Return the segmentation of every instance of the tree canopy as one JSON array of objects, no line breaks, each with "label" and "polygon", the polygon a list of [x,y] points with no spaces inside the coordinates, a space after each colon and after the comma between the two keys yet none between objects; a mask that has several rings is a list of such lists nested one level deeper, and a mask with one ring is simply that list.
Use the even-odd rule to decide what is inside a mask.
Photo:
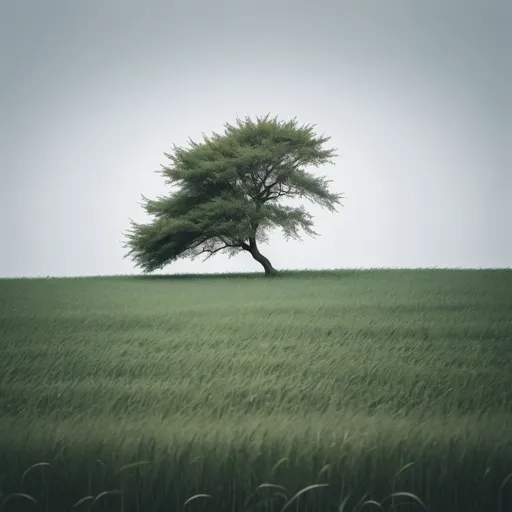
[{"label": "tree canopy", "polygon": [[174,189],[169,195],[152,200],[142,196],[146,212],[155,218],[150,223],[138,224],[133,221],[127,235],[128,254],[144,272],[152,272],[179,258],[192,258],[206,254],[206,259],[222,251],[232,255],[247,250],[263,267],[267,276],[276,272],[268,259],[259,252],[258,243],[268,241],[268,233],[273,228],[280,227],[286,238],[300,239],[301,231],[314,237],[313,219],[303,206],[295,207],[283,204],[283,200],[290,198],[306,199],[334,212],[342,196],[329,191],[329,181],[322,177],[315,176],[305,169],[309,166],[317,167],[326,163],[333,163],[335,149],[323,148],[330,137],[316,136],[313,125],[298,126],[296,118],[284,123],[267,115],[254,121],[248,117],[236,120],[236,125],[226,124],[224,135],[215,133],[198,144],[190,139],[188,148],[173,146],[172,154],[164,153],[171,163],[159,171]]}]

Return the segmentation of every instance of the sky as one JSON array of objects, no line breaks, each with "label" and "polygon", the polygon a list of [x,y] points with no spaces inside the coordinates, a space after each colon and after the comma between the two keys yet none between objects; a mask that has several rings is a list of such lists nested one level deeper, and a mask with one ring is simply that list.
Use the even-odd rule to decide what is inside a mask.
[{"label": "sky", "polygon": [[[400,268],[503,268],[512,266],[512,163],[510,155],[512,128],[512,2],[505,0],[259,0],[44,0],[0,0],[0,220],[1,224],[0,277],[75,276],[137,274],[141,272],[126,255],[125,236],[130,220],[150,222],[141,205],[141,194],[153,199],[170,190],[157,170],[168,162],[163,153],[215,132],[222,132],[226,122],[234,123],[237,117],[270,115],[316,125],[316,133],[332,137],[328,144],[338,149],[335,164],[311,170],[332,180],[332,190],[344,194],[343,207],[335,214],[307,204],[320,237],[287,242],[278,230],[259,248],[277,269]],[[255,272],[263,269],[246,252],[231,258],[219,254],[206,261],[177,260],[159,273]]]}]

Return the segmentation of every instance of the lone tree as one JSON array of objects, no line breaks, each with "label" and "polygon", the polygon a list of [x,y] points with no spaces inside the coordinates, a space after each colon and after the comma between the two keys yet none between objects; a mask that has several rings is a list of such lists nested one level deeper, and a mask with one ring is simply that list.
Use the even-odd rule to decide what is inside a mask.
[{"label": "lone tree", "polygon": [[283,123],[268,115],[255,121],[247,117],[243,120],[237,119],[236,127],[226,123],[224,135],[214,134],[198,144],[189,139],[190,148],[173,147],[173,154],[163,153],[172,163],[158,171],[166,177],[166,183],[177,187],[170,195],[151,200],[143,196],[145,211],[156,218],[149,224],[138,224],[130,220],[133,229],[128,231],[126,247],[131,249],[128,254],[144,272],[154,271],[179,258],[193,258],[206,253],[205,261],[214,254],[224,251],[231,255],[247,250],[263,267],[267,276],[277,272],[267,258],[259,251],[258,242],[268,242],[267,232],[274,227],[280,227],[286,238],[300,239],[299,229],[314,237],[312,217],[304,208],[281,204],[285,198],[305,198],[334,212],[336,204],[340,204],[341,195],[328,191],[328,180],[311,174],[303,168],[332,162],[335,149],[324,149],[323,145],[331,138],[318,137],[313,132],[314,125],[297,127],[296,119]]}]

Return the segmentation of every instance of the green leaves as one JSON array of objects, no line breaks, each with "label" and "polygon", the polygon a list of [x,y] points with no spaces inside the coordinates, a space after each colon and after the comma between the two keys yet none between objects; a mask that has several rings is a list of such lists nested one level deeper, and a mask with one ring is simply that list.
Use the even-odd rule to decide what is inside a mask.
[{"label": "green leaves", "polygon": [[298,126],[296,120],[282,122],[268,116],[262,118],[237,120],[236,125],[226,124],[224,135],[204,136],[200,143],[189,140],[189,148],[173,147],[173,152],[165,155],[170,163],[161,169],[167,183],[178,187],[171,195],[151,200],[143,197],[146,212],[156,218],[149,224],[132,223],[132,229],[127,235],[127,245],[135,262],[148,273],[180,257],[192,257],[202,254],[213,254],[225,249],[232,254],[243,249],[249,238],[266,241],[266,233],[274,227],[280,227],[286,237],[299,238],[301,231],[314,236],[312,217],[302,208],[292,208],[279,204],[282,198],[303,198],[335,212],[342,196],[328,190],[329,182],[306,171],[307,167],[330,163],[335,156],[334,150],[322,147],[330,138],[316,136],[309,125]]}]

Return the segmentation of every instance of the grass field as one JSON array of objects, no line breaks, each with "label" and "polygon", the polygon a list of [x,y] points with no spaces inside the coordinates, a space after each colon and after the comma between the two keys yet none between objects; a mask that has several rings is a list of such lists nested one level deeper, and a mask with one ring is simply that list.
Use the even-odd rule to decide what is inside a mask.
[{"label": "grass field", "polygon": [[[270,280],[259,276],[131,277],[19,280],[0,280],[0,470],[5,511],[49,511],[90,510],[193,511],[282,510],[297,491],[318,483],[326,486],[307,489],[286,510],[337,511],[370,510],[423,511],[422,504],[403,494],[381,501],[394,492],[411,492],[433,512],[503,512],[512,510],[512,450],[512,270],[379,270],[287,273]],[[114,488],[122,492],[99,495]],[[259,486],[264,483],[285,487]]]}]

